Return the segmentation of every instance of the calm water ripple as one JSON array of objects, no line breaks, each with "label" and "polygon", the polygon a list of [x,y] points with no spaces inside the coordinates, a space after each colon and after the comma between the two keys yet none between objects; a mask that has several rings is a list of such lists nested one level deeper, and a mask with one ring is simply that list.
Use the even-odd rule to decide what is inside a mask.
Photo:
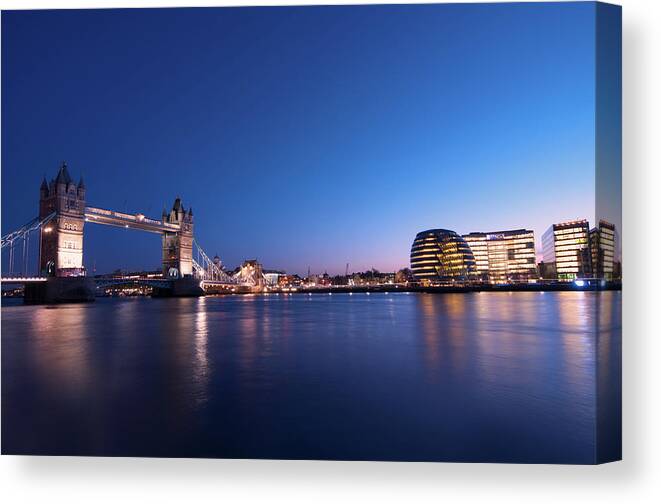
[{"label": "calm water ripple", "polygon": [[[206,297],[195,299],[100,299],[94,304],[52,306],[2,306],[2,453],[143,456],[536,462],[591,463],[594,459],[597,392],[596,361],[620,362],[620,292],[523,293],[320,295]],[[617,365],[609,375],[600,376],[606,388],[620,379]]]}]

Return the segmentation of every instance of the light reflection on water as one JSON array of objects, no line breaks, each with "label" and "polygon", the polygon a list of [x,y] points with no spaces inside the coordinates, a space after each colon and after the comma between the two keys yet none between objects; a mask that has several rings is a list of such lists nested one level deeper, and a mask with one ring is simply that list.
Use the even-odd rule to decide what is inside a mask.
[{"label": "light reflection on water", "polygon": [[201,298],[197,307],[195,322],[195,347],[194,380],[198,387],[195,396],[199,406],[207,400],[208,396],[207,388],[209,377],[208,358],[207,354],[208,328],[206,304],[206,298]]},{"label": "light reflection on water", "polygon": [[[94,304],[53,307],[2,306],[2,452],[68,454],[422,460],[464,460],[590,463],[595,449],[596,360],[614,362],[620,358],[620,292],[529,293],[320,295],[247,296],[189,299],[100,299]],[[600,398],[620,379],[617,365],[601,387]],[[596,342],[596,325],[609,328]]]}]

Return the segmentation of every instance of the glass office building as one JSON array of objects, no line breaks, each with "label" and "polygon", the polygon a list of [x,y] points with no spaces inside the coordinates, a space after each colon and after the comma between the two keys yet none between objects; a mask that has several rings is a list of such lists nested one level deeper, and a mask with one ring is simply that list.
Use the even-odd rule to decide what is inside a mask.
[{"label": "glass office building", "polygon": [[476,272],[475,259],[466,241],[454,231],[443,229],[432,229],[418,233],[412,245],[410,257],[411,269],[416,279],[424,283],[452,283],[458,281],[465,281],[473,278]]},{"label": "glass office building", "polygon": [[590,232],[590,246],[593,277],[610,280],[614,278],[615,262],[616,234],[615,225],[600,219],[598,227],[593,228]]},{"label": "glass office building", "polygon": [[486,234],[482,233],[470,233],[472,234],[462,236],[468,245],[472,252],[475,260],[476,269],[475,274],[475,279],[486,282],[489,282],[489,248]]},{"label": "glass office building", "polygon": [[590,248],[590,233],[588,220],[575,220],[551,225],[542,237],[542,241],[544,262],[552,265],[557,279],[570,281],[579,278],[587,278],[592,276],[592,256]]},{"label": "glass office building", "polygon": [[463,236],[475,256],[477,278],[485,282],[498,283],[507,283],[532,280],[538,277],[536,262],[534,231],[522,229],[483,233],[485,232],[475,232]]}]

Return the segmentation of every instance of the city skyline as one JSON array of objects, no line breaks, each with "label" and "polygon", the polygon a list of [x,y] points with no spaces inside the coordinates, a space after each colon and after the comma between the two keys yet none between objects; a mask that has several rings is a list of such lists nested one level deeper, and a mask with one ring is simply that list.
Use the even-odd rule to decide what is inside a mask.
[{"label": "city skyline", "polygon": [[[419,230],[442,227],[463,233],[532,228],[539,260],[541,235],[553,223],[584,218],[595,224],[594,33],[584,29],[594,15],[594,4],[522,5],[491,5],[499,14],[486,16],[474,6],[383,6],[356,8],[207,9],[17,12],[3,13],[3,126],[2,175],[3,234],[32,218],[41,175],[51,176],[64,158],[74,178],[84,175],[90,200],[101,207],[158,217],[177,195],[195,209],[196,235],[209,254],[217,253],[230,268],[254,257],[266,266],[296,273],[344,273],[346,262],[354,272],[374,268],[389,272],[408,266],[409,245]],[[90,226],[86,232],[85,265],[102,273],[116,268],[149,269],[159,263],[157,236]],[[110,37],[120,29],[123,40]],[[172,30],[181,35],[170,42]]]},{"label": "city skyline", "polygon": [[597,2],[505,3],[2,11],[1,15],[1,141],[2,455],[190,458],[593,465],[621,460],[622,408],[621,7]]}]

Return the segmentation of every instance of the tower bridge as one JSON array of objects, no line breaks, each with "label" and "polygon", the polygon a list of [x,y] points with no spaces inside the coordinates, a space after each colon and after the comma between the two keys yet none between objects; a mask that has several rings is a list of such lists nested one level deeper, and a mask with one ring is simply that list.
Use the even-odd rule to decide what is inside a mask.
[{"label": "tower bridge", "polygon": [[[106,225],[160,234],[162,238],[162,278],[134,279],[130,281],[152,286],[161,293],[180,296],[203,294],[205,290],[227,286],[247,285],[242,276],[231,277],[222,268],[219,258],[210,259],[194,238],[194,219],[192,209],[184,207],[180,198],[176,198],[170,212],[164,210],[160,219],[150,218],[141,213],[131,214],[87,205],[87,190],[82,176],[77,184],[71,177],[65,162],[50,183],[44,178],[40,186],[39,209],[38,216],[17,230],[2,237],[2,250],[8,252],[8,267],[3,271],[2,282],[25,284],[26,300],[64,301],[94,299],[94,279],[87,277],[83,262],[84,238],[85,226],[89,224]],[[35,272],[30,270],[30,239],[37,238],[38,255]],[[21,268],[16,272],[14,268],[18,253]],[[107,284],[105,279],[99,286]]]}]

